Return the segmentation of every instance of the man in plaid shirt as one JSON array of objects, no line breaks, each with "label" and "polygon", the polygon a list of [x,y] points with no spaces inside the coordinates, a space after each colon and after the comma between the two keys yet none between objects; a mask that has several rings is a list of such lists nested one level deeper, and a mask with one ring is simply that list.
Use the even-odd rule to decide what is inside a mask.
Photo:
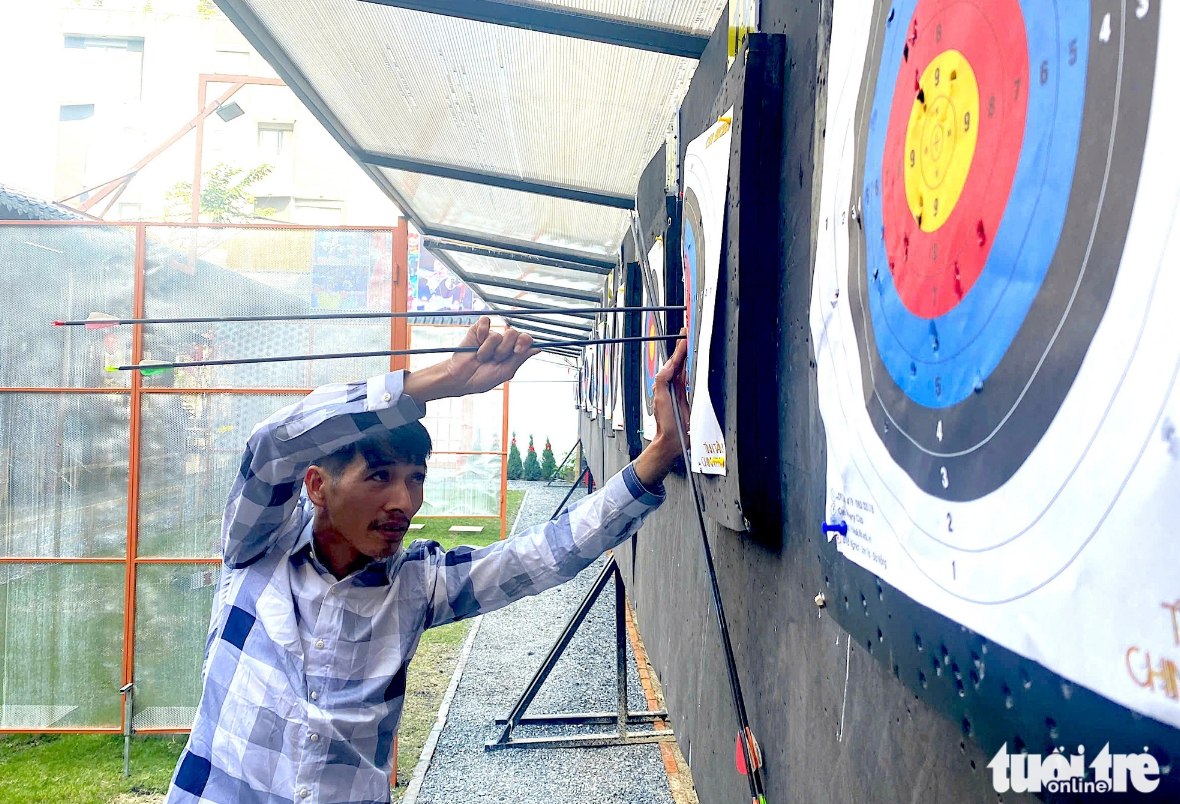
[{"label": "man in plaid shirt", "polygon": [[437,542],[420,540],[402,547],[411,519],[422,505],[430,436],[418,421],[430,400],[483,392],[509,380],[535,350],[528,334],[490,332],[490,320],[481,317],[462,344],[480,347],[414,373],[394,372],[362,382],[324,386],[257,426],[248,440],[239,475],[229,493],[223,525],[223,573],[213,613],[202,674],[203,693],[188,743],[175,771],[166,801],[170,804],[355,804],[390,801],[391,749],[402,709],[408,664],[425,629],[491,611],[569,580],[605,551],[630,537],[663,499],[662,479],[680,452],[669,386],[674,381],[685,422],[684,340],[657,377],[656,436],[641,456],[593,493],[548,522],[487,547],[443,550]]}]

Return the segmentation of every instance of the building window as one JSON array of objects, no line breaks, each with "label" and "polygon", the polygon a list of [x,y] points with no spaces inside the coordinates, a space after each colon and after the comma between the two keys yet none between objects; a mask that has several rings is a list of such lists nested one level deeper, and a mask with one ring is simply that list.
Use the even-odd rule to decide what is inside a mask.
[{"label": "building window", "polygon": [[214,71],[219,74],[228,75],[250,75],[250,52],[218,50],[214,55]]},{"label": "building window", "polygon": [[293,124],[261,123],[258,126],[258,147],[264,156],[279,158],[289,152],[293,145]]},{"label": "building window", "polygon": [[144,39],[136,37],[116,37],[81,35],[65,35],[64,46],[67,51],[65,74],[75,77],[70,92],[83,94],[81,99],[112,100],[118,102],[141,99],[144,43]]},{"label": "building window", "polygon": [[75,121],[88,119],[94,116],[94,104],[70,104],[60,106],[59,121]]},{"label": "building window", "polygon": [[126,202],[118,203],[118,219],[122,221],[136,221],[141,219],[142,215],[141,203]]}]

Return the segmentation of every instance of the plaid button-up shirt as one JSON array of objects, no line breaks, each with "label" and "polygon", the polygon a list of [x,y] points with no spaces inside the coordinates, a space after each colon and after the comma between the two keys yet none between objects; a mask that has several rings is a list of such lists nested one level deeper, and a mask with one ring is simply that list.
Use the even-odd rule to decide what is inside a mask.
[{"label": "plaid button-up shirt", "polygon": [[437,542],[421,540],[338,581],[316,559],[310,538],[314,507],[301,491],[303,474],[311,463],[366,435],[406,424],[424,413],[402,390],[401,371],[361,382],[325,386],[260,424],[249,438],[239,473],[228,498],[223,527],[224,570],[215,603],[202,673],[203,693],[187,746],[178,763],[166,801],[170,804],[333,804],[389,801],[392,745],[403,705],[407,666],[425,629],[487,612],[569,580],[606,550],[635,534],[645,516],[662,502],[663,490],[644,490],[632,466],[550,521],[487,547],[443,550]]}]

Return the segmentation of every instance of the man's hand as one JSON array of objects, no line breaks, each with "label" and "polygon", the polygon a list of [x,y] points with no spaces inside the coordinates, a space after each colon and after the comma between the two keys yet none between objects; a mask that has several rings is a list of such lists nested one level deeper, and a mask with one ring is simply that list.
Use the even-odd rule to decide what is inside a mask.
[{"label": "man's hand", "polygon": [[501,334],[490,331],[491,323],[489,317],[482,317],[468,331],[460,346],[478,347],[478,351],[456,353],[446,360],[432,366],[406,374],[403,391],[420,404],[437,399],[485,392],[511,379],[522,364],[540,350],[532,348],[532,336],[509,327]]},{"label": "man's hand", "polygon": [[659,485],[676,459],[682,454],[680,436],[677,432],[677,424],[673,403],[673,392],[680,411],[680,419],[685,428],[684,443],[688,444],[689,407],[686,390],[686,361],[688,345],[687,337],[677,342],[675,351],[657,374],[655,380],[653,407],[656,424],[656,436],[635,461],[635,469],[641,483],[649,489]]}]

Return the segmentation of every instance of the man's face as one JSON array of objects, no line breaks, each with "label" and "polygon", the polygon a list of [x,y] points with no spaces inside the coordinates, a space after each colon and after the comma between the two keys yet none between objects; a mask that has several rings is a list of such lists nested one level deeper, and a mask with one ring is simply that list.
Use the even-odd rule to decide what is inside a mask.
[{"label": "man's face", "polygon": [[411,520],[422,505],[426,465],[397,460],[389,464],[371,466],[359,454],[336,478],[322,468],[315,466],[309,468],[306,481],[309,496],[318,507],[316,530],[329,540],[347,542],[358,554],[375,559],[384,559],[394,554],[403,542]]}]

